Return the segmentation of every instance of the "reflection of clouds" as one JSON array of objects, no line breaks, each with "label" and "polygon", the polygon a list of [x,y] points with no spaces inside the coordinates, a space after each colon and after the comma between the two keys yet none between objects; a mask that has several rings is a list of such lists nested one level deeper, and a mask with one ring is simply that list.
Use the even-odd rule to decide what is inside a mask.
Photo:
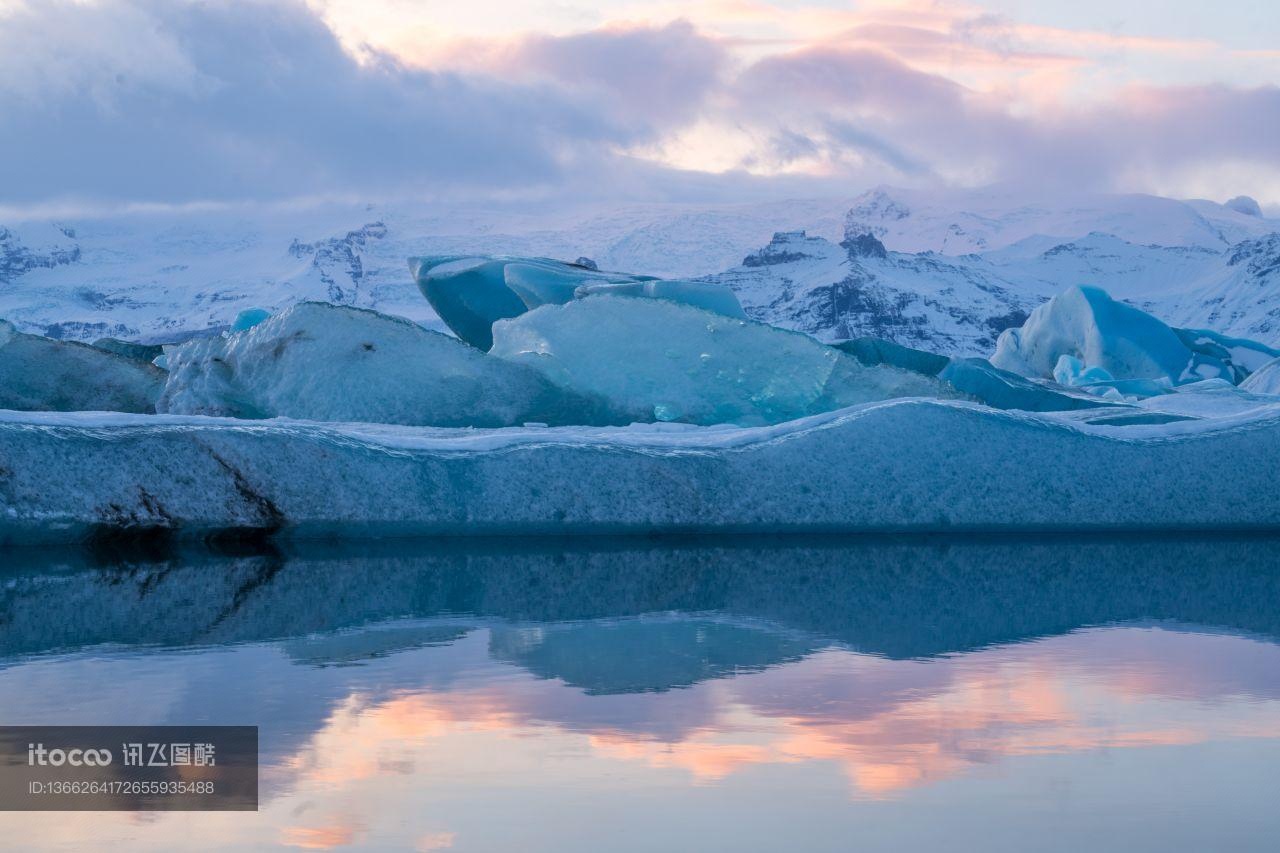
[{"label": "reflection of clouds", "polygon": [[[483,848],[496,837],[492,814],[503,809],[525,821],[570,822],[578,801],[619,802],[637,790],[673,806],[686,796],[734,795],[770,768],[816,783],[840,797],[873,802],[906,798],[914,791],[1021,757],[1072,754],[1280,736],[1280,646],[1238,637],[1141,628],[1093,629],[1044,640],[922,660],[892,660],[833,647],[762,669],[714,669],[714,676],[684,688],[638,693],[593,694],[553,674],[493,660],[491,630],[479,626],[447,646],[415,645],[357,666],[300,665],[288,655],[297,645],[236,647],[210,655],[160,654],[115,661],[103,669],[124,685],[142,673],[167,686],[168,706],[190,708],[236,681],[225,674],[240,671],[250,689],[221,701],[250,703],[243,715],[268,721],[297,706],[310,708],[263,736],[263,807],[257,815],[176,815],[0,816],[0,828],[15,849],[50,843],[175,850],[197,825],[206,846],[255,850],[274,844],[314,850],[350,845],[381,849]],[[70,686],[86,673],[85,658],[31,661],[0,675],[0,696],[26,672],[40,673],[39,684]],[[627,659],[614,653],[612,666],[627,667]]]},{"label": "reflection of clouds", "polygon": [[306,849],[329,849],[352,844],[356,838],[356,827],[350,825],[334,824],[318,827],[290,826],[283,829],[280,836],[280,844]]},{"label": "reflection of clouds", "polygon": [[[305,749],[288,760],[302,787],[343,785],[382,774],[387,753],[409,751],[428,763],[441,742],[481,734],[515,742],[530,736],[586,736],[577,746],[597,758],[686,773],[694,783],[716,782],[751,766],[825,761],[840,765],[859,795],[880,797],[921,786],[1012,757],[1196,743],[1230,737],[1273,737],[1280,733],[1280,711],[1268,693],[1280,665],[1280,648],[1246,639],[1142,629],[1106,629],[928,661],[894,661],[832,650],[771,669],[660,694],[590,696],[557,680],[502,676],[449,690],[427,689],[368,704],[355,699],[340,707]],[[684,727],[666,729],[641,715],[600,716],[592,705],[603,702],[661,711],[669,701],[701,712]]]}]

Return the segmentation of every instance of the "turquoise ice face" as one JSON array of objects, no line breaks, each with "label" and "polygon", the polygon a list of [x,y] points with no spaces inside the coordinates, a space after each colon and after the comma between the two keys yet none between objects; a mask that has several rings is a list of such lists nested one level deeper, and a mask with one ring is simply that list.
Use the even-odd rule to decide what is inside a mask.
[{"label": "turquoise ice face", "polygon": [[447,326],[464,341],[487,352],[493,345],[492,325],[499,320],[511,318],[544,305],[561,305],[588,295],[607,293],[614,295],[659,299],[686,304],[735,318],[746,318],[737,298],[727,286],[704,282],[659,280],[646,276],[600,271],[587,265],[540,258],[512,258],[473,256],[440,256],[409,259],[409,265],[420,289]]}]

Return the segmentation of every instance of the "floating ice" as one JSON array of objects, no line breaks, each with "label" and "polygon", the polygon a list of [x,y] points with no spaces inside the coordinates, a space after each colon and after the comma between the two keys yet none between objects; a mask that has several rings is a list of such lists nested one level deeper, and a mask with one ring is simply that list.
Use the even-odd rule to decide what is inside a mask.
[{"label": "floating ice", "polygon": [[1110,298],[1103,290],[1093,287],[1072,287],[1034,310],[1020,329],[1007,329],[999,336],[992,364],[1027,377],[1056,378],[1065,384],[1091,384],[1110,380],[1163,379],[1175,384],[1217,377],[1231,379],[1235,375],[1230,364],[1213,355],[1190,349],[1176,331],[1148,313]]},{"label": "floating ice", "polygon": [[416,425],[501,426],[537,420],[558,423],[586,407],[572,404],[535,371],[490,358],[448,336],[429,331],[410,322],[364,310],[319,303],[301,303],[246,330],[230,335],[193,340],[169,350],[170,377],[158,405],[160,412],[256,418],[283,417],[328,421],[358,421]]},{"label": "floating ice", "polygon": [[[0,541],[69,540],[88,536],[103,526],[170,529],[179,537],[232,528],[277,531],[295,537],[525,533],[584,534],[731,531],[741,532],[1206,529],[1280,529],[1280,491],[1275,488],[1276,448],[1280,438],[1280,403],[1240,397],[1236,415],[1202,420],[1133,416],[1158,423],[1080,424],[1078,413],[1007,413],[954,401],[902,400],[867,405],[768,427],[576,427],[493,430],[444,430],[397,426],[268,421],[247,430],[242,422],[197,417],[0,412],[0,445],[6,470],[0,494]],[[1206,400],[1215,394],[1177,393],[1154,399],[1162,404]]]},{"label": "floating ice", "polygon": [[722,285],[703,282],[661,281],[651,277],[599,271],[593,265],[565,263],[548,259],[444,256],[409,259],[410,268],[423,294],[452,331],[469,344],[487,350],[492,346],[492,324],[499,320],[514,317],[544,305],[559,305],[609,288],[622,295],[654,298],[686,303],[737,318],[746,316],[732,291]]},{"label": "floating ice", "polygon": [[19,332],[8,322],[0,320],[0,409],[32,411],[109,411],[139,413],[154,412],[156,400],[165,381],[165,372],[149,364],[107,350],[79,343],[59,341]]},{"label": "floating ice", "polygon": [[1041,412],[1067,411],[1108,406],[1112,404],[1078,393],[1072,394],[1065,388],[1058,390],[995,367],[987,359],[975,358],[953,359],[938,375],[940,379],[949,383],[959,391],[974,397],[992,408]]},{"label": "floating ice", "polygon": [[853,356],[865,365],[871,366],[883,364],[908,370],[934,377],[949,364],[950,359],[945,356],[904,346],[891,341],[872,337],[860,337],[832,344],[838,349]]},{"label": "floating ice", "polygon": [[938,381],[888,366],[869,367],[804,335],[663,300],[594,295],[559,306],[544,306],[521,316],[495,323],[492,355],[536,369],[558,386],[607,401],[613,420],[754,424],[775,423],[866,401],[903,396],[948,396],[950,392]]}]

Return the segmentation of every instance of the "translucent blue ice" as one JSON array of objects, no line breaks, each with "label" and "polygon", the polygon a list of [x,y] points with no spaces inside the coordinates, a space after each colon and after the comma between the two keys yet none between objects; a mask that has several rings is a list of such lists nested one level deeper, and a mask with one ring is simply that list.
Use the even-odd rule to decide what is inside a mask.
[{"label": "translucent blue ice", "polygon": [[954,396],[953,392],[937,380],[888,366],[869,367],[807,336],[665,300],[594,295],[558,306],[550,305],[495,324],[491,355],[533,368],[564,389],[606,402],[613,419],[623,421],[677,421],[696,424],[771,424],[859,403],[902,396]]},{"label": "translucent blue ice", "polygon": [[518,425],[528,421],[557,422],[593,416],[588,406],[572,402],[535,371],[488,357],[451,337],[423,329],[415,323],[369,311],[320,303],[300,303],[240,333],[191,340],[167,352],[171,371],[158,407],[161,412],[256,418],[282,417],[326,421],[354,421],[415,425],[492,427]]},{"label": "translucent blue ice", "polygon": [[492,323],[546,305],[560,305],[604,290],[620,295],[662,299],[685,303],[733,317],[746,317],[734,293],[725,286],[705,282],[661,281],[651,277],[600,271],[587,266],[539,258],[510,258],[443,256],[410,259],[410,267],[421,291],[448,327],[464,341],[486,351],[492,346]]},{"label": "translucent blue ice", "polygon": [[949,383],[958,390],[977,399],[987,405],[999,409],[1043,412],[1064,411],[1102,407],[1110,404],[1077,392],[1071,393],[1065,388],[1058,390],[993,366],[988,360],[979,358],[953,359],[938,375],[940,379]]},{"label": "translucent blue ice", "polygon": [[244,331],[268,319],[271,315],[270,311],[260,308],[251,308],[240,311],[230,329],[230,332],[234,333]]}]

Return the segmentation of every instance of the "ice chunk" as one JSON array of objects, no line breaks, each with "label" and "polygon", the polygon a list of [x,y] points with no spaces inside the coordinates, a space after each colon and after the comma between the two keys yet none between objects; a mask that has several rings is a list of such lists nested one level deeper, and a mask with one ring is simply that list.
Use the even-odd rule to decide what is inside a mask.
[{"label": "ice chunk", "polygon": [[992,408],[1041,412],[1064,411],[1104,407],[1112,404],[1077,392],[1073,394],[1065,388],[1056,389],[995,367],[987,359],[977,358],[955,358],[938,374],[939,378],[964,393],[974,397]]},{"label": "ice chunk", "polygon": [[705,282],[661,280],[619,283],[602,283],[588,282],[576,289],[578,299],[593,295],[612,295],[655,298],[681,303],[729,317],[745,319],[746,314],[733,291],[723,285]]},{"label": "ice chunk", "polygon": [[1101,367],[1086,367],[1081,360],[1072,355],[1062,354],[1053,370],[1053,377],[1056,382],[1065,386],[1078,386],[1111,381],[1115,378],[1108,371]]},{"label": "ice chunk", "polygon": [[424,329],[408,321],[359,309],[319,303],[301,303],[246,330],[226,336],[196,339],[168,350],[169,379],[158,405],[161,412],[256,418],[283,417],[327,421],[360,421],[399,424],[450,426],[503,426],[535,421],[560,423],[589,409],[581,401],[571,401],[533,370],[486,356],[451,337]]},{"label": "ice chunk", "polygon": [[908,370],[930,376],[935,376],[951,362],[948,357],[925,351],[911,348],[891,341],[872,337],[860,337],[832,344],[838,349],[854,357],[863,364],[870,366],[883,364]]},{"label": "ice chunk", "polygon": [[1280,358],[1276,358],[1264,364],[1248,376],[1240,385],[1240,389],[1254,394],[1267,395],[1280,395]]},{"label": "ice chunk", "polygon": [[103,349],[79,343],[54,340],[18,332],[12,324],[0,320],[0,409],[32,411],[108,411],[138,413],[154,413],[156,400],[165,381],[164,372],[150,364]]},{"label": "ice chunk", "polygon": [[[1099,368],[1117,380],[1164,379],[1175,384],[1217,377],[1231,379],[1234,374],[1229,364],[1215,356],[1191,350],[1174,330],[1150,314],[1113,299],[1097,287],[1072,287],[1035,309],[1021,328],[1004,330],[999,337],[992,362],[996,367],[1030,377],[1055,378],[1055,370],[1062,364],[1064,378],[1076,376],[1082,384],[1090,384],[1098,374],[1088,375],[1088,371]],[[1061,362],[1064,355],[1076,361]]]},{"label": "ice chunk", "polygon": [[726,286],[704,282],[660,281],[652,277],[600,271],[582,263],[571,264],[543,258],[521,258],[442,256],[410,259],[410,268],[422,292],[449,328],[463,340],[485,351],[492,346],[492,324],[498,320],[514,317],[537,307],[562,304],[593,293],[602,288],[622,288],[621,294],[683,302],[736,317],[745,317],[735,295]]},{"label": "ice chunk", "polygon": [[[0,412],[0,442],[6,471],[0,491],[0,541],[76,540],[110,525],[167,528],[182,538],[230,528],[280,531],[291,537],[693,532],[1046,531],[1280,529],[1280,490],[1275,488],[1276,449],[1280,442],[1280,401],[1270,398],[1228,417],[1154,424],[1094,425],[1079,422],[1080,413],[1011,413],[950,401],[914,399],[873,404],[766,427],[568,427],[482,431],[286,421],[260,421],[251,429],[221,420],[172,416]],[[1239,395],[1179,393],[1153,399],[1165,403]]]},{"label": "ice chunk", "polygon": [[900,396],[948,396],[951,392],[939,381],[887,366],[869,367],[804,335],[663,300],[596,295],[559,306],[544,306],[521,316],[495,323],[492,355],[535,368],[559,386],[608,401],[612,418],[622,421],[676,421],[698,424],[756,424],[775,423],[858,403]]},{"label": "ice chunk", "polygon": [[516,316],[528,310],[520,297],[507,286],[504,279],[506,260],[481,257],[443,256],[409,259],[410,268],[421,291],[448,327],[463,341],[486,351],[492,346],[491,326],[496,320]]},{"label": "ice chunk", "polygon": [[230,329],[231,333],[244,331],[270,318],[271,312],[261,308],[249,308],[240,311]]}]

